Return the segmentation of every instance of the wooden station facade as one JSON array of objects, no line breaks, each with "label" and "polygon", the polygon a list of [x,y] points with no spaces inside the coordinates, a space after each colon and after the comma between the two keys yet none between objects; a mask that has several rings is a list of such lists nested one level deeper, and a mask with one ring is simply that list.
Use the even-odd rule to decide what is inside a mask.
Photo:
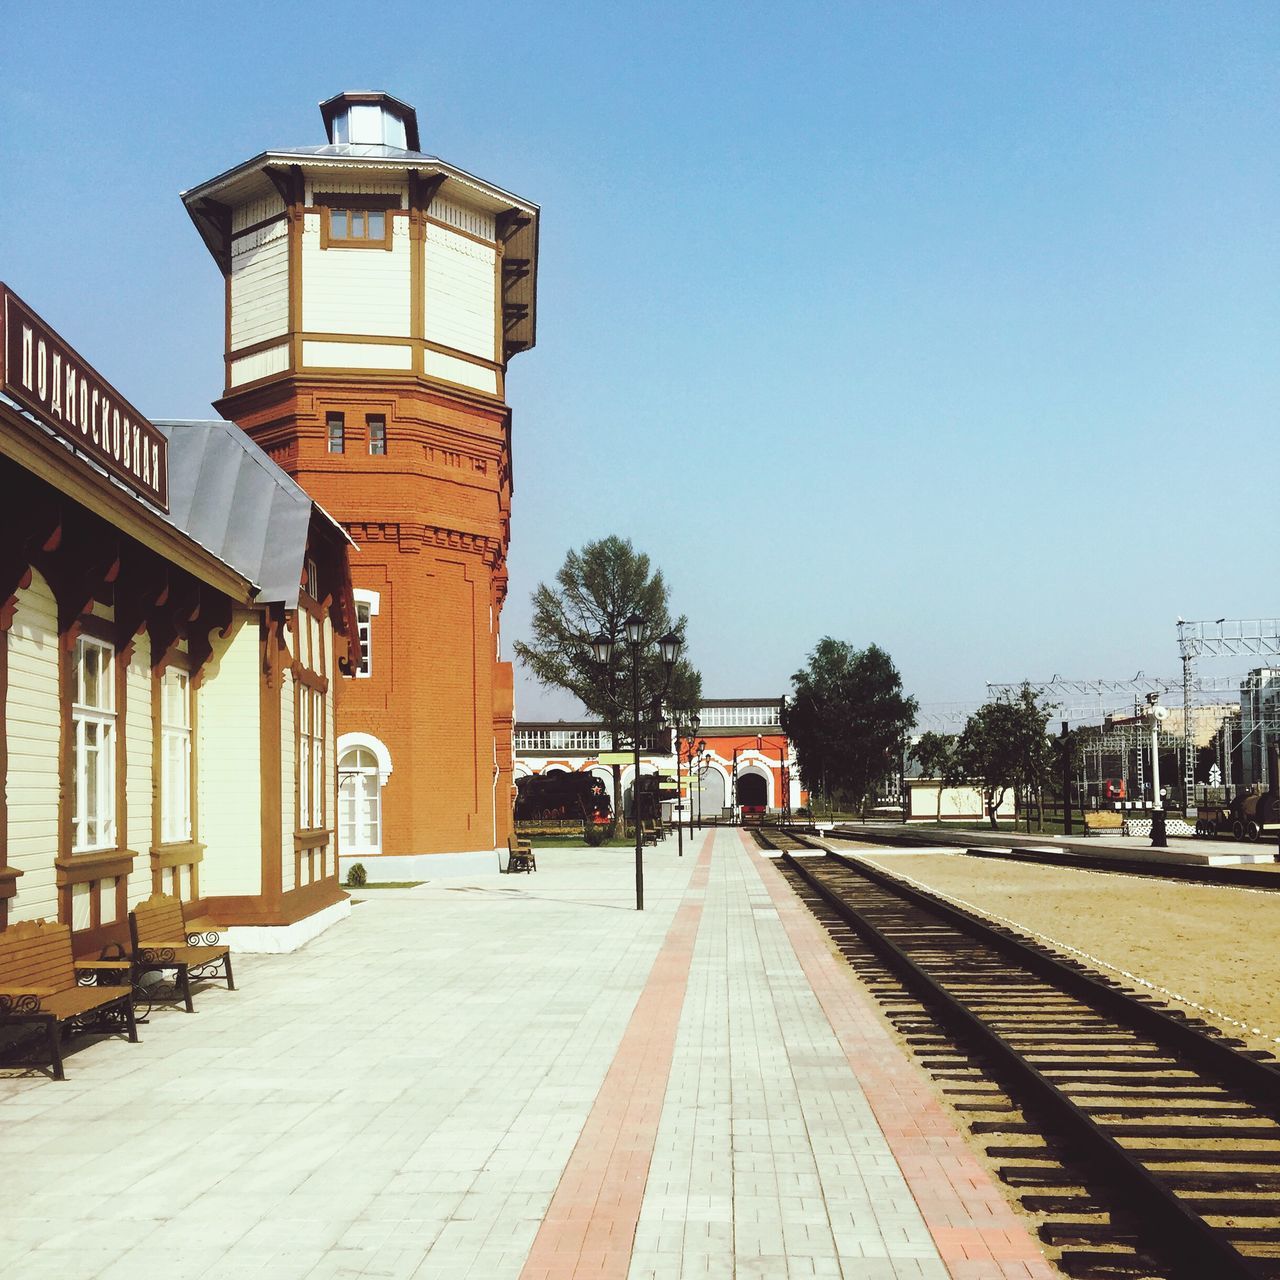
[{"label": "wooden station facade", "polygon": [[354,679],[339,689],[340,833],[344,866],[360,860],[377,880],[485,865],[509,835],[512,791],[512,668],[501,656],[500,617],[505,596],[512,487],[510,412],[505,401],[505,373],[510,356],[535,344],[538,207],[420,151],[415,110],[384,93],[344,93],[321,105],[327,144],[268,151],[183,194],[186,207],[226,281],[225,387],[216,409],[232,420],[343,524],[360,548],[352,564],[363,657]]},{"label": "wooden station facade", "polygon": [[239,431],[227,422],[155,424],[147,420],[9,289],[0,285],[0,493],[0,928],[42,917],[71,925],[77,955],[95,955],[106,942],[127,938],[127,911],[154,892],[170,892],[233,933],[240,949],[289,950],[347,907],[337,876],[335,691],[341,667],[359,656],[346,534]]}]

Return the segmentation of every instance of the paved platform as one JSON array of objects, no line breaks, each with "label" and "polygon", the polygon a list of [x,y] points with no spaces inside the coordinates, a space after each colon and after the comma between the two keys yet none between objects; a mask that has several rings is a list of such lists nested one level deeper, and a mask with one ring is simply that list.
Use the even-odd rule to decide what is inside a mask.
[{"label": "paved platform", "polygon": [[701,836],[679,860],[673,838],[646,853],[646,912],[634,911],[632,861],[624,851],[539,851],[539,873],[366,893],[350,919],[291,956],[247,956],[237,966],[238,992],[205,988],[194,1015],[161,1010],[142,1029],[142,1045],[105,1040],[67,1056],[68,1082],[0,1072],[0,1274],[80,1280],[384,1277],[424,1280],[682,1280],[686,1277],[857,1277],[861,1280],[1002,1280],[1056,1275],[811,918],[774,869],[735,829]]}]

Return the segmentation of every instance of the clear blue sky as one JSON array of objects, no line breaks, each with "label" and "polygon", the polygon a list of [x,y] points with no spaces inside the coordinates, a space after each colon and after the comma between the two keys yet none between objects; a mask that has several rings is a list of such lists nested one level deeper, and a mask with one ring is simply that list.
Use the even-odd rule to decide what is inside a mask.
[{"label": "clear blue sky", "polygon": [[[178,201],[178,192],[267,147],[324,141],[316,102],[345,88],[383,88],[418,106],[425,148],[543,205],[539,347],[512,362],[517,475],[506,639],[525,634],[529,593],[573,545],[613,532],[630,537],[666,571],[710,695],[778,693],[822,634],[887,647],[922,701],[980,699],[985,680],[1177,670],[1174,618],[1276,616],[1277,414],[1280,290],[1277,78],[1280,10],[1274,3],[545,5],[499,1],[480,8],[436,4],[8,5],[0,107],[0,274],[148,414],[202,417],[221,388],[222,281]],[[522,714],[532,719],[561,708],[521,683]]]}]

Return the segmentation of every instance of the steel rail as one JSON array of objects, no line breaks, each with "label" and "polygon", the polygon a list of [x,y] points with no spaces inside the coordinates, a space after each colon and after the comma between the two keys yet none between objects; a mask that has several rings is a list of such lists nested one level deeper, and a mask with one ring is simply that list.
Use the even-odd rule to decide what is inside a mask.
[{"label": "steel rail", "polygon": [[[1026,1099],[1053,1118],[1066,1136],[1078,1143],[1119,1187],[1144,1216],[1152,1236],[1169,1244],[1174,1273],[1190,1280],[1266,1280],[1275,1273],[1235,1248],[1230,1240],[1190,1208],[1003,1037],[943,987],[861,913],[786,852],[782,860],[828,908],[866,943],[953,1034],[977,1046],[1003,1070]],[[915,893],[891,876],[867,878],[911,901]],[[827,856],[864,876],[869,869],[834,855]],[[1008,938],[999,938],[1001,953],[1012,953]],[[1271,1070],[1268,1074],[1273,1091],[1280,1076]],[[1152,1011],[1131,1001],[1145,1012]]]},{"label": "steel rail", "polygon": [[881,869],[838,853],[828,853],[826,857],[866,878],[990,946],[1042,978],[1067,990],[1071,995],[1097,1005],[1111,1019],[1124,1022],[1154,1038],[1171,1042],[1178,1052],[1238,1089],[1249,1093],[1251,1104],[1280,1121],[1280,1066],[1244,1055],[1225,1041],[1205,1032],[1176,1014],[1139,999],[1119,985],[1022,938],[1010,930],[931,893],[914,887]]}]

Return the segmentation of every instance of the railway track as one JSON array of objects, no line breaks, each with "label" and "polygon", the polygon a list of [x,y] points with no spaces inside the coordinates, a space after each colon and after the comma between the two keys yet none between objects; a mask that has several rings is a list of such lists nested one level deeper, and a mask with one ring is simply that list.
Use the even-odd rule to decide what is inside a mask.
[{"label": "railway track", "polygon": [[990,857],[1199,883],[1280,891],[1280,871],[1244,866],[1213,866],[1197,864],[1158,862],[1121,856],[1113,857],[1082,849],[1078,844],[1053,849],[1021,844],[1011,847],[975,843],[981,834],[922,830],[918,833],[869,827],[861,828],[851,827],[847,830],[833,829],[827,838],[902,847],[930,847],[949,846],[969,855]]},{"label": "railway track", "polygon": [[842,854],[798,860],[791,853],[808,849],[801,838],[771,830],[757,835],[762,843],[784,851],[784,872],[885,1008],[887,1014],[985,1146],[999,1173],[1027,1209],[1041,1216],[1039,1232],[1065,1274],[1085,1280],[1148,1276],[1220,1280],[1280,1278],[1280,1068],[1265,1055],[1248,1052],[1213,1029],[1020,936]]}]

